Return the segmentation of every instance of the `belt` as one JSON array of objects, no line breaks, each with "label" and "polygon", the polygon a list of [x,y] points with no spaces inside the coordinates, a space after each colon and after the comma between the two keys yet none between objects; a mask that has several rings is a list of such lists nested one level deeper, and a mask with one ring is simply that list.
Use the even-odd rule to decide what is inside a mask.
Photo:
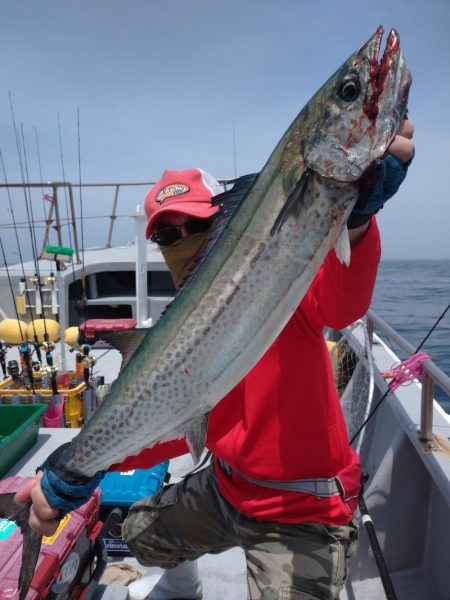
[{"label": "belt", "polygon": [[228,476],[236,475],[254,484],[264,487],[281,490],[288,491],[305,493],[321,497],[326,497],[339,496],[344,497],[344,492],[342,484],[338,477],[326,478],[314,478],[290,480],[260,480],[246,475],[229,466],[223,459],[219,458],[218,461],[221,468]]}]

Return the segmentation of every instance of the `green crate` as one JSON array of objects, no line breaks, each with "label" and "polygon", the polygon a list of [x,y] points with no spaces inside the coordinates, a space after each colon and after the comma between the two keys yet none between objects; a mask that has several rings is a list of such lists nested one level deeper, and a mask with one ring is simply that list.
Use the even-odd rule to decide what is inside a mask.
[{"label": "green crate", "polygon": [[47,411],[48,407],[46,404],[36,404],[22,405],[19,404],[15,405],[0,405],[0,477],[4,476],[22,457],[36,442],[43,414]]}]

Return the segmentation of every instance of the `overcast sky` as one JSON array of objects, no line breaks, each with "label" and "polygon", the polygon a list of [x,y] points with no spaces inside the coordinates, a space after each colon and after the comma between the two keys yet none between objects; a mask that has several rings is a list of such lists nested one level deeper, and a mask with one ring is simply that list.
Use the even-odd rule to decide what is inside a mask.
[{"label": "overcast sky", "polygon": [[[80,112],[81,170],[83,182],[155,181],[165,168],[182,169],[197,165],[222,178],[260,170],[287,127],[310,97],[341,64],[374,33],[378,25],[399,30],[406,61],[413,76],[409,110],[416,127],[416,157],[404,186],[379,216],[385,258],[450,258],[450,0],[380,0],[376,2],[319,0],[48,0],[0,0],[0,145],[9,181],[20,181],[17,152],[13,132],[9,92],[11,96],[17,124],[23,127],[30,181],[40,180],[35,134],[36,130],[44,180],[62,180],[57,115],[60,119],[66,179],[78,182],[77,108]],[[145,190],[134,189],[128,213],[141,201]],[[1,191],[2,223],[10,221],[6,196]]]}]

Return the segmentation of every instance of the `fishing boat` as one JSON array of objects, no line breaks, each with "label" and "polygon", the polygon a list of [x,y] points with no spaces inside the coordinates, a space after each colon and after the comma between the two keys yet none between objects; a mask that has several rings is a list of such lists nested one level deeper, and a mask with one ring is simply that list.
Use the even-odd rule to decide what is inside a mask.
[{"label": "fishing boat", "polygon": [[[405,600],[449,600],[450,593],[450,417],[433,398],[435,385],[450,397],[450,378],[433,363],[432,357],[421,354],[370,309],[365,318],[340,331],[325,331],[352,444],[358,451],[367,476],[358,514],[360,537],[358,550],[351,560],[349,576],[341,598],[347,600],[394,598]],[[75,214],[73,194],[80,186],[64,183],[3,184],[10,194],[26,189],[51,196],[48,212],[40,224],[44,230],[38,259],[7,265],[0,269],[0,319],[19,319],[27,323],[39,316],[58,321],[60,342],[52,350],[54,373],[75,373],[80,350],[65,344],[65,332],[84,323],[88,350],[84,352],[83,370],[79,372],[78,413],[74,419],[62,415],[59,427],[41,427],[36,442],[3,476],[31,476],[53,448],[72,438],[94,410],[102,385],[112,383],[121,365],[118,353],[98,343],[95,334],[105,329],[152,327],[175,292],[160,252],[154,244],[145,241],[145,215],[140,204],[151,181],[140,184],[99,184],[82,186],[85,195],[112,193],[112,209],[83,217],[102,220],[106,237],[101,241],[96,227],[94,244],[79,244],[82,219]],[[246,597],[245,559],[242,550],[236,548],[218,556],[207,555],[198,561],[206,600],[235,600]],[[7,339],[3,346],[6,378],[0,388],[0,398],[3,403],[47,401],[48,406],[55,395],[68,395],[67,380],[61,380],[57,390],[51,387],[51,371],[46,370],[48,383],[30,391],[30,381],[19,377],[14,381],[13,362],[20,363],[20,344],[6,348]],[[129,585],[122,597],[144,598],[158,577],[159,569],[147,569],[141,579]],[[193,468],[190,455],[171,461],[169,468],[174,481]],[[130,237],[130,243],[115,243],[118,221]],[[66,217],[61,217],[62,194],[68,199]],[[135,569],[140,566],[128,556],[123,559]],[[102,586],[101,592],[106,600],[111,586]],[[71,261],[61,256],[69,246]],[[55,244],[51,245],[50,235],[56,235]],[[23,388],[13,394],[14,384]],[[98,202],[84,202],[97,208]],[[33,231],[38,231],[38,224],[33,222]],[[18,303],[22,308],[22,315],[17,312]],[[398,355],[410,357],[402,361]]]}]

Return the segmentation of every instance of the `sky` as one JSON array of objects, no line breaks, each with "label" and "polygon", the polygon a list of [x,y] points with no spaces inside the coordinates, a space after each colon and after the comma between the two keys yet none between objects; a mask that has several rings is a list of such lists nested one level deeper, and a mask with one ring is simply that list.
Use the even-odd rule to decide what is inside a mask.
[{"label": "sky", "polygon": [[[379,215],[384,258],[450,258],[450,2],[446,0],[380,0],[376,2],[319,0],[7,0],[0,0],[0,146],[8,182],[22,181],[11,113],[24,140],[28,180],[61,181],[63,159],[65,180],[89,182],[149,182],[157,180],[165,168],[180,169],[198,166],[223,179],[261,170],[274,147],[300,110],[335,70],[374,33],[378,25],[398,29],[405,58],[413,77],[408,113],[415,126],[416,158],[401,189]],[[146,188],[134,188],[119,211],[132,212],[145,196]],[[98,194],[84,200],[86,213],[105,212],[106,200]],[[0,189],[1,224],[12,221],[5,192]],[[95,219],[86,225],[86,239],[96,235]],[[36,199],[36,219],[46,203]],[[12,198],[19,217],[22,199]]]}]

